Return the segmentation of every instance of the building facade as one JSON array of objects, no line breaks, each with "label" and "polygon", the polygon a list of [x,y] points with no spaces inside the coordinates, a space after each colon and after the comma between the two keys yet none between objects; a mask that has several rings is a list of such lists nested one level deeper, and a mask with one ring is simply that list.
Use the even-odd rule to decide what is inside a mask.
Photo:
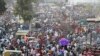
[{"label": "building facade", "polygon": [[95,4],[100,3],[100,0],[68,0],[68,3],[71,4],[83,3],[91,3]]}]

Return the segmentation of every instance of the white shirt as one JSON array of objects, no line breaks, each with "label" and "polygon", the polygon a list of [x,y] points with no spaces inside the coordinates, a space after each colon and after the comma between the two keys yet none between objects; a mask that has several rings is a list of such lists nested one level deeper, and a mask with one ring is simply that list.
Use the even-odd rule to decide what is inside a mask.
[{"label": "white shirt", "polygon": [[79,54],[79,56],[82,56],[82,54]]},{"label": "white shirt", "polygon": [[64,56],[67,56],[68,51],[66,50],[64,50]]},{"label": "white shirt", "polygon": [[58,44],[56,45],[57,49],[59,49],[59,45]]},{"label": "white shirt", "polygon": [[56,38],[58,36],[58,32],[54,31],[56,32],[54,34]]},{"label": "white shirt", "polygon": [[50,38],[47,34],[47,39],[49,39]]},{"label": "white shirt", "polygon": [[20,42],[20,40],[18,38],[17,41],[18,45]]},{"label": "white shirt", "polygon": [[35,54],[35,50],[31,49],[31,54],[35,55],[33,54]]},{"label": "white shirt", "polygon": [[10,39],[14,38],[13,37],[13,35],[10,35]]},{"label": "white shirt", "polygon": [[54,51],[57,49],[54,47],[52,47],[51,50]]},{"label": "white shirt", "polygon": [[40,56],[39,52],[38,54],[37,52],[36,56]]},{"label": "white shirt", "polygon": [[73,56],[73,54],[74,53],[70,52],[70,56]]}]

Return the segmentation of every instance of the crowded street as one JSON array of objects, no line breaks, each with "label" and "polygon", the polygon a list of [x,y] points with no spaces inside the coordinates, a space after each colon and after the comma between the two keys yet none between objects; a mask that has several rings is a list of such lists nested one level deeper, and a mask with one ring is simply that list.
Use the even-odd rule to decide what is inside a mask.
[{"label": "crowded street", "polygon": [[100,2],[99,0],[95,1],[94,0],[82,1],[64,0],[60,1],[54,0],[32,0],[0,0],[0,56],[100,56]]}]

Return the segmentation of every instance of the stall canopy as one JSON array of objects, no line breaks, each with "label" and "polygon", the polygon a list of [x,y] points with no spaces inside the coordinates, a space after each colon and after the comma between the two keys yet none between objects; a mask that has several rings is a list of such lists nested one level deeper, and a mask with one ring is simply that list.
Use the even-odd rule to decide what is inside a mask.
[{"label": "stall canopy", "polygon": [[10,53],[22,53],[22,51],[18,50],[4,50],[3,55],[4,56],[10,56]]},{"label": "stall canopy", "polygon": [[30,30],[18,30],[16,34],[17,35],[27,35],[29,31]]},{"label": "stall canopy", "polygon": [[90,22],[100,22],[100,18],[88,18],[87,21]]}]

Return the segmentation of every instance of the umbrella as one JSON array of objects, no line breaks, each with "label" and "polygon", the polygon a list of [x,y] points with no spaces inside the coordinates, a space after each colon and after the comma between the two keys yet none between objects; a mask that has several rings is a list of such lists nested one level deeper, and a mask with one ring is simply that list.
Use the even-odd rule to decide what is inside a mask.
[{"label": "umbrella", "polygon": [[64,46],[68,45],[70,43],[68,39],[64,38],[61,38],[59,41],[59,45]]}]

